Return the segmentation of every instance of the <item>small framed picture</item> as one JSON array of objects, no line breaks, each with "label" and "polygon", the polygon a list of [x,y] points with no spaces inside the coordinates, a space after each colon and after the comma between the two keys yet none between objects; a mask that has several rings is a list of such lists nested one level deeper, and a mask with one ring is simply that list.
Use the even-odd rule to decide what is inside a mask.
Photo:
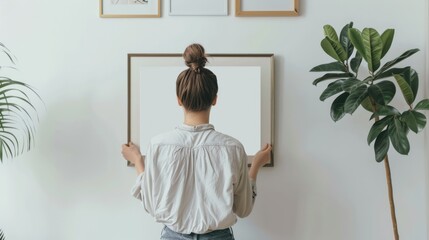
[{"label": "small framed picture", "polygon": [[100,17],[105,18],[153,18],[160,17],[160,0],[100,0]]},{"label": "small framed picture", "polygon": [[228,0],[169,0],[170,5],[169,6],[169,15],[174,16],[228,16]]},{"label": "small framed picture", "polygon": [[235,10],[236,16],[263,16],[267,17],[272,16],[299,16],[299,0],[262,0],[264,1],[258,0],[235,0],[236,2]]}]

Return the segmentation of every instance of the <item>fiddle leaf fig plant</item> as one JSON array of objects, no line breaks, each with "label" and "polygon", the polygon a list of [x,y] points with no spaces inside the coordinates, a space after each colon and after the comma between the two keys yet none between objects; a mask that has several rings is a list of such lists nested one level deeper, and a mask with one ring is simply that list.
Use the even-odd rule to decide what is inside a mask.
[{"label": "fiddle leaf fig plant", "polygon": [[[365,28],[361,31],[353,27],[353,21],[343,27],[339,36],[334,28],[328,24],[323,27],[325,36],[321,42],[321,46],[324,52],[335,61],[316,66],[309,71],[314,72],[327,72],[313,81],[314,85],[328,81],[330,82],[320,96],[320,101],[335,97],[331,105],[330,114],[333,121],[338,121],[348,114],[352,114],[361,106],[370,113],[370,120],[375,120],[369,131],[367,139],[368,144],[374,143],[375,161],[380,162],[384,161],[391,209],[391,214],[395,240],[399,239],[394,203],[388,154],[391,145],[400,154],[407,155],[410,150],[410,143],[407,136],[410,130],[415,133],[422,131],[426,125],[427,120],[422,111],[429,110],[429,99],[420,100],[415,105],[419,84],[419,78],[417,73],[411,66],[401,67],[393,67],[398,63],[416,53],[420,49],[411,49],[405,52],[398,57],[383,64],[382,60],[391,47],[395,33],[394,29],[388,29],[381,33],[372,28]],[[392,102],[398,88],[401,92],[406,105],[406,109],[401,109],[397,106],[393,106]]]},{"label": "fiddle leaf fig plant", "polygon": [[3,65],[4,60],[0,62],[0,162],[3,162],[5,157],[12,158],[22,153],[26,150],[30,150],[34,140],[35,134],[35,122],[37,119],[37,114],[36,109],[30,99],[30,94],[34,94],[39,100],[40,97],[33,89],[32,87],[20,81],[13,79],[6,74],[9,70],[16,70],[15,64],[15,58],[8,48],[0,42],[0,53],[3,57],[1,60],[5,59],[7,63]]}]

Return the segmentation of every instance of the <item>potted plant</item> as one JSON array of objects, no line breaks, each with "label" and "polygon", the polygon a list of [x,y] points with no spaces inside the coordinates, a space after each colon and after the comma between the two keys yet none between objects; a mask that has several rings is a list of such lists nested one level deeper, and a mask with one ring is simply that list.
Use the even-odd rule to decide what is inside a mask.
[{"label": "potted plant", "polygon": [[[376,162],[384,162],[385,167],[392,222],[395,240],[399,240],[399,236],[396,218],[388,153],[390,145],[400,154],[407,155],[410,149],[410,143],[407,137],[410,130],[416,133],[420,132],[426,126],[426,117],[420,110],[429,110],[429,99],[424,99],[415,104],[419,85],[418,73],[410,66],[394,68],[396,64],[416,53],[419,49],[410,49],[398,57],[381,65],[381,61],[391,47],[394,35],[394,29],[387,29],[380,35],[374,28],[365,28],[361,31],[353,27],[352,22],[343,27],[339,36],[332,26],[328,25],[323,26],[325,36],[321,42],[321,46],[325,53],[336,61],[319,65],[311,69],[312,72],[329,72],[313,81],[314,85],[326,81],[331,81],[321,95],[319,100],[323,101],[330,97],[336,96],[331,105],[330,113],[332,120],[337,121],[344,117],[346,113],[353,114],[360,105],[370,113],[370,120],[375,120],[368,134],[367,141],[369,145],[375,140],[374,146],[375,158]],[[391,102],[395,95],[397,87],[401,90],[408,109],[401,110],[397,107],[392,106]],[[362,61],[366,62],[366,71],[360,70]],[[360,72],[366,72],[365,76]]]},{"label": "potted plant", "polygon": [[[6,46],[0,43],[0,52],[4,55],[0,59],[5,61],[0,61],[0,163],[6,158],[12,158],[22,153],[26,150],[30,150],[34,140],[35,135],[35,127],[34,123],[37,118],[37,113],[35,107],[30,101],[29,94],[35,94],[38,99],[40,99],[39,95],[28,85],[22,82],[9,77],[8,71],[12,71],[16,70],[15,58]],[[5,66],[2,62],[6,62]]]}]

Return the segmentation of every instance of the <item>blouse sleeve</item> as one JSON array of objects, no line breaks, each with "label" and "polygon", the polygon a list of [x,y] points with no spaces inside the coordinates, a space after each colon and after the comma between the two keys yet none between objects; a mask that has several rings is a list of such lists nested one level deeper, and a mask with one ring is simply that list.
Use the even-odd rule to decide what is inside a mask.
[{"label": "blouse sleeve", "polygon": [[153,214],[153,198],[150,196],[153,196],[153,166],[152,162],[153,160],[152,147],[150,144],[146,152],[146,155],[143,161],[144,161],[145,169],[143,173],[139,174],[134,185],[131,190],[131,195],[140,200],[145,209],[148,213]]},{"label": "blouse sleeve", "polygon": [[256,195],[256,182],[250,179],[248,175],[247,159],[247,155],[242,148],[240,152],[240,164],[238,176],[238,180],[235,186],[234,195],[233,212],[239,217],[243,218],[248,216],[252,211]]},{"label": "blouse sleeve", "polygon": [[134,185],[131,190],[131,194],[136,198],[141,201],[143,200],[142,195],[142,185],[144,174],[144,172],[143,172],[139,174]]}]

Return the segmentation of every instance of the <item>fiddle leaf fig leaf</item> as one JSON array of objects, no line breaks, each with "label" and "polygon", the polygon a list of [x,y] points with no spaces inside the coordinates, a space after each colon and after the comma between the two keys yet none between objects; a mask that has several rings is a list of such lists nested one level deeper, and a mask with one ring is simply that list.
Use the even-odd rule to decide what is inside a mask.
[{"label": "fiddle leaf fig leaf", "polygon": [[368,134],[367,140],[368,144],[368,145],[377,138],[377,137],[392,120],[394,118],[391,116],[386,116],[380,120],[375,122],[372,126]]},{"label": "fiddle leaf fig leaf", "polygon": [[319,65],[315,67],[310,70],[312,72],[329,72],[336,71],[343,72],[347,72],[347,70],[345,66],[341,62],[335,61],[335,62],[323,64]]},{"label": "fiddle leaf fig leaf", "polygon": [[416,96],[417,96],[419,85],[419,80],[417,72],[414,69],[410,68],[406,68],[408,69],[404,72],[402,74],[409,85],[410,86],[414,96],[413,101],[414,102]]},{"label": "fiddle leaf fig leaf", "polygon": [[410,129],[414,132],[417,133],[424,129],[424,128],[426,124],[426,116],[423,114],[414,110],[407,110],[409,111],[405,111],[402,115],[402,117],[405,121],[405,122],[409,129]]},{"label": "fiddle leaf fig leaf", "polygon": [[422,100],[418,103],[417,104],[414,109],[417,110],[429,110],[429,99],[426,99]]},{"label": "fiddle leaf fig leaf", "polygon": [[328,86],[323,92],[320,97],[320,100],[323,101],[328,98],[334,95],[343,91],[342,87],[344,80],[345,79],[340,79],[328,85]]},{"label": "fiddle leaf fig leaf", "polygon": [[359,52],[356,52],[355,57],[351,59],[350,64],[351,68],[353,72],[358,73],[358,70],[360,66],[362,61],[362,57]]},{"label": "fiddle leaf fig leaf", "polygon": [[368,94],[375,102],[375,103],[379,104],[384,105],[386,104],[384,98],[382,91],[382,90],[379,85],[371,85],[368,89]]},{"label": "fiddle leaf fig leaf", "polygon": [[323,81],[332,79],[348,77],[352,77],[354,75],[350,73],[328,73],[322,76],[323,77],[318,78],[313,81],[313,85],[317,85],[318,83]]},{"label": "fiddle leaf fig leaf", "polygon": [[398,116],[400,115],[400,112],[395,108],[389,105],[378,105],[377,107],[377,111],[371,115],[370,120],[378,116],[387,116],[391,115]]},{"label": "fiddle leaf fig leaf", "polygon": [[353,27],[353,22],[348,23],[350,24],[345,25],[341,31],[340,36],[340,42],[344,50],[345,48],[347,55],[347,60],[353,53],[354,47],[350,40],[348,36],[348,30]]},{"label": "fiddle leaf fig leaf", "polygon": [[362,101],[361,106],[365,109],[370,112],[373,112],[373,109],[371,101],[369,96],[367,97]]},{"label": "fiddle leaf fig leaf", "polygon": [[383,130],[377,137],[374,145],[375,157],[377,162],[382,162],[387,154],[387,151],[388,153],[390,143],[389,142],[389,137],[388,132],[387,130]]},{"label": "fiddle leaf fig leaf", "polygon": [[381,60],[389,50],[393,41],[394,35],[394,29],[388,29],[384,31],[381,36],[382,44],[383,48],[382,49]]},{"label": "fiddle leaf fig leaf", "polygon": [[367,61],[370,72],[375,72],[380,66],[380,61],[382,53],[382,43],[381,38],[379,34],[375,29],[371,28],[365,28],[362,32],[363,45],[364,45],[366,57],[365,58],[366,62]]},{"label": "fiddle leaf fig leaf", "polygon": [[322,28],[324,29],[325,36],[329,39],[336,42],[339,42],[338,36],[335,29],[330,25],[326,25]]},{"label": "fiddle leaf fig leaf", "polygon": [[348,36],[350,40],[356,49],[363,58],[364,58],[367,62],[365,49],[361,33],[358,29],[353,28],[349,28],[348,32]]},{"label": "fiddle leaf fig leaf", "polygon": [[408,105],[411,105],[413,102],[415,98],[413,91],[407,80],[406,78],[405,80],[406,75],[403,75],[395,74],[394,77],[396,80],[403,94],[404,98]]},{"label": "fiddle leaf fig leaf", "polygon": [[406,155],[408,154],[410,149],[410,145],[407,136],[408,127],[407,127],[406,123],[400,121],[398,118],[394,118],[392,124],[389,124],[388,130],[389,134],[390,141],[391,141],[393,146],[397,152],[401,154]]},{"label": "fiddle leaf fig leaf", "polygon": [[396,74],[400,74],[407,70],[410,67],[406,67],[404,68],[393,68],[386,71],[378,75],[374,76],[374,81],[377,80],[389,77],[393,77]]},{"label": "fiddle leaf fig leaf", "polygon": [[338,42],[333,41],[327,37],[325,37],[321,42],[321,46],[324,51],[330,56],[336,60],[340,62],[345,62],[343,61],[347,60],[347,55],[345,51],[342,47],[340,43],[337,41]]},{"label": "fiddle leaf fig leaf", "polygon": [[343,83],[343,90],[350,93],[355,89],[360,86],[364,84],[363,82],[353,77],[346,79]]},{"label": "fiddle leaf fig leaf", "polygon": [[344,104],[344,110],[346,113],[353,114],[356,109],[358,108],[361,103],[368,95],[367,87],[366,85],[362,85],[353,90],[348,98]]},{"label": "fiddle leaf fig leaf", "polygon": [[375,84],[371,85],[368,89],[369,96],[371,96],[377,104],[385,105],[389,103],[393,98],[394,97],[396,92],[396,88],[394,84],[392,82],[388,81],[382,81],[382,82]]},{"label": "fiddle leaf fig leaf", "polygon": [[390,68],[396,64],[409,57],[419,51],[419,49],[410,49],[402,54],[397,58],[384,64],[382,68],[376,73],[374,79],[377,79],[379,75],[383,73]]},{"label": "fiddle leaf fig leaf", "polygon": [[337,121],[341,119],[345,115],[344,108],[344,104],[346,100],[349,96],[350,94],[346,92],[344,92],[335,99],[332,104],[330,113],[332,120],[336,122]]},{"label": "fiddle leaf fig leaf", "polygon": [[396,93],[396,88],[394,84],[392,82],[388,81],[383,81],[373,85],[377,86],[381,90],[384,98],[385,104],[389,104],[394,97]]}]

